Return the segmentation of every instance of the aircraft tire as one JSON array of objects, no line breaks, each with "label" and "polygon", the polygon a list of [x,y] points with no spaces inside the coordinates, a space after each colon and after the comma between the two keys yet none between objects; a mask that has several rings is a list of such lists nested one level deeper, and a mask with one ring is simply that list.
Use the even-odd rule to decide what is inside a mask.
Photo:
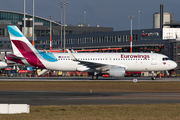
[{"label": "aircraft tire", "polygon": [[157,78],[154,76],[152,76],[151,79],[154,80]]},{"label": "aircraft tire", "polygon": [[92,78],[93,80],[97,80],[98,79],[98,75],[93,75]]}]

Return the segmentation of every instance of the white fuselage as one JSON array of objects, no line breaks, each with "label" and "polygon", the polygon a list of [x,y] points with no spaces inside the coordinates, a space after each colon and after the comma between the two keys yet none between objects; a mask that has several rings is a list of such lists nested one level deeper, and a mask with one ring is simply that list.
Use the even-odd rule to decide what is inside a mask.
[{"label": "white fuselage", "polygon": [[[44,71],[51,70],[72,71],[79,71],[94,72],[94,76],[95,75],[100,72],[108,72],[113,76],[123,76],[126,70],[127,71],[162,71],[169,70],[173,69],[177,67],[177,64],[166,56],[161,54],[153,53],[72,53],[67,49],[68,53],[44,53],[37,50],[35,48],[16,26],[12,25],[7,25],[10,37],[13,50],[13,54],[8,55],[7,54],[6,59],[19,63],[23,64],[37,67],[45,69]],[[119,73],[117,72],[120,71]]]},{"label": "white fuselage", "polygon": [[[164,55],[155,53],[73,53],[74,56],[80,61],[82,61],[94,64],[102,64],[106,66],[113,66],[120,67],[124,67],[126,71],[162,71],[174,69],[177,65],[174,61],[168,59],[168,57]],[[56,58],[56,62],[47,61],[48,58],[45,59],[39,58],[43,64],[44,64],[47,69],[57,70],[68,71],[88,71],[89,67],[88,69],[84,64],[80,64],[80,62],[71,60],[71,59],[68,53],[54,53],[54,55]]]}]

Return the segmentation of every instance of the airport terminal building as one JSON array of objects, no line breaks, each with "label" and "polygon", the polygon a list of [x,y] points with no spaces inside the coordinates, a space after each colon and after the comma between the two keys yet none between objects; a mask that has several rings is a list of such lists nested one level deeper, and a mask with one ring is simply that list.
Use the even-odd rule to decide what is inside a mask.
[{"label": "airport terminal building", "polygon": [[[113,27],[102,27],[98,26],[94,27],[90,27],[89,24],[80,24],[77,26],[68,26],[70,25],[65,26],[66,38],[65,42],[66,48],[70,49],[79,50],[98,49],[109,48],[121,48],[116,51],[106,51],[109,52],[129,52],[130,50],[129,46],[130,46],[130,30],[124,31],[113,31]],[[161,28],[145,29],[133,30],[133,52],[153,52],[165,54],[178,63],[178,67],[176,69],[177,73],[180,74],[180,23],[176,22],[167,23]],[[46,51],[50,49],[50,22],[52,22],[52,46],[53,50],[63,50],[63,41],[61,38],[61,23],[49,20],[41,17],[35,16],[35,47],[39,50],[46,50]],[[1,57],[5,54],[12,51],[9,37],[8,36],[7,25],[18,25],[19,29],[23,31],[23,17],[24,17],[23,13],[19,13],[10,11],[0,11],[0,42],[1,50],[0,48]],[[30,41],[32,41],[32,15],[26,14],[26,31],[25,35],[27,36]],[[62,26],[62,34],[64,30]],[[62,38],[63,39],[63,35]]]}]

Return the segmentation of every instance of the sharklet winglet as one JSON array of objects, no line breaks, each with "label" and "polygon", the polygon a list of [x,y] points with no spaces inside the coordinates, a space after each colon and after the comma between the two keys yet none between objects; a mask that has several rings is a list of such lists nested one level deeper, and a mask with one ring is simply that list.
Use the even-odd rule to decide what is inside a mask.
[{"label": "sharklet winglet", "polygon": [[78,59],[67,49],[66,49],[68,52],[70,56],[73,61],[78,61]]}]

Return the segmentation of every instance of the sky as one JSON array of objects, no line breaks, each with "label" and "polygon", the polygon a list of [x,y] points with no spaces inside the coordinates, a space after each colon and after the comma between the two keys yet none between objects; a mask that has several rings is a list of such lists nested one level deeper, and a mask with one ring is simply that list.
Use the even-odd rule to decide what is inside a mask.
[{"label": "sky", "polygon": [[[153,28],[153,14],[160,11],[160,3],[164,4],[164,11],[166,12],[170,12],[174,14],[174,20],[176,21],[180,21],[180,0],[67,0],[65,1],[70,2],[65,6],[66,20],[65,19],[66,24],[70,24],[76,26],[80,23],[84,23],[84,12],[86,12],[86,23],[90,23],[90,26],[95,27],[97,24],[101,27],[113,27],[114,31],[129,30],[130,30],[130,20],[127,16],[132,15],[134,16],[133,20],[133,29],[138,29],[138,23],[139,19],[137,10],[138,11],[140,11],[140,28],[143,29],[149,29]],[[43,17],[44,18],[49,19],[49,16],[52,16],[53,20],[56,21],[60,21],[61,19],[61,8],[60,4],[61,0],[34,0],[35,2],[35,16]],[[24,6],[24,0],[0,0],[0,10],[5,10],[9,11],[22,12],[23,14]],[[33,8],[32,6],[33,0],[26,0],[26,13],[32,15]]]}]

